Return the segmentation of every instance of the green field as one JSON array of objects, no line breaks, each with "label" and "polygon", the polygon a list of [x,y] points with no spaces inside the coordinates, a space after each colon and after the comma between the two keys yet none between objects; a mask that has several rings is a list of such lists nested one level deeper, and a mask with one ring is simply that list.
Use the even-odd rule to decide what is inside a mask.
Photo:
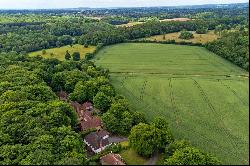
[{"label": "green field", "polygon": [[165,117],[168,121],[176,139],[188,139],[194,145],[206,151],[216,155],[225,164],[249,164],[249,119],[249,96],[249,82],[248,73],[225,60],[201,47],[175,45],[131,43],[123,43],[125,44],[113,45],[105,48],[100,51],[95,60],[97,65],[110,69],[112,82],[118,92],[124,95],[129,99],[133,109],[143,112],[149,120],[157,116]]},{"label": "green field", "polygon": [[65,54],[67,49],[72,56],[73,52],[79,52],[82,60],[82,58],[84,58],[86,53],[91,53],[95,50],[95,46],[90,46],[87,48],[86,48],[82,45],[76,44],[71,47],[70,45],[69,45],[57,48],[46,49],[46,53],[44,54],[42,54],[42,50],[30,53],[29,55],[32,56],[40,55],[44,57],[45,58],[56,58],[63,61],[64,59],[65,61]]}]

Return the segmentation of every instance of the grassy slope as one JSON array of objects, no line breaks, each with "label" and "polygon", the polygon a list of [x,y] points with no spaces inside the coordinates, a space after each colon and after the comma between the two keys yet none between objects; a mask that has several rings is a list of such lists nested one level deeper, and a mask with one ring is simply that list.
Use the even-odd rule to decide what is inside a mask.
[{"label": "grassy slope", "polygon": [[215,33],[214,35],[214,31],[210,31],[206,34],[198,34],[194,32],[191,32],[194,34],[194,38],[192,39],[187,40],[181,39],[179,39],[180,33],[181,32],[171,33],[165,34],[165,38],[164,40],[163,37],[164,35],[158,35],[146,38],[145,39],[154,41],[154,40],[158,41],[175,40],[177,42],[185,41],[186,42],[201,43],[203,44],[214,40],[218,38],[218,37]]},{"label": "grassy slope", "polygon": [[[32,56],[41,55],[46,58],[56,58],[60,60],[65,60],[65,54],[67,49],[72,56],[73,52],[79,52],[81,56],[81,58],[85,58],[84,57],[86,53],[91,53],[95,50],[95,46],[89,46],[88,48],[84,48],[84,46],[83,45],[75,44],[77,45],[73,45],[72,47],[68,45],[69,46],[65,46],[58,48],[56,48],[46,49],[46,54],[42,55],[42,50],[40,51],[33,52],[28,55]],[[55,55],[51,55],[52,52]]]},{"label": "grassy slope", "polygon": [[196,146],[206,151],[213,153],[225,164],[248,164],[249,160],[248,141],[249,137],[248,130],[249,105],[248,98],[249,89],[248,87],[249,79],[241,75],[248,75],[248,73],[203,48],[187,46],[173,45],[130,43],[109,46],[99,52],[96,58],[96,63],[104,67],[109,68],[112,73],[112,81],[117,90],[129,99],[134,109],[144,112],[149,120],[156,116],[160,116],[164,117],[168,120],[176,138],[182,138],[190,140]]}]

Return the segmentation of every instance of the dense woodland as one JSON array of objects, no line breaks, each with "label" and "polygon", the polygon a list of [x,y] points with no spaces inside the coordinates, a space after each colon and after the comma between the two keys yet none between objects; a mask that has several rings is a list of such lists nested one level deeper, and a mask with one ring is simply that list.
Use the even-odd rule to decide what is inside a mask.
[{"label": "dense woodland", "polygon": [[[168,158],[164,163],[169,165],[176,164],[199,164],[208,165],[220,163],[217,159],[193,147],[188,143],[175,140],[167,123],[162,119],[157,119],[152,122],[147,122],[142,114],[131,109],[127,100],[118,94],[110,83],[108,70],[95,66],[94,62],[88,61],[94,55],[89,55],[85,59],[60,61],[56,59],[44,59],[40,56],[30,58],[27,53],[39,50],[73,44],[92,45],[103,46],[155,35],[183,31],[194,31],[200,29],[216,30],[220,32],[234,28],[241,27],[241,31],[222,34],[220,39],[206,45],[207,49],[212,51],[245,69],[249,71],[249,40],[247,27],[248,23],[248,13],[244,5],[239,8],[232,7],[217,9],[212,8],[170,9],[165,8],[114,9],[91,10],[87,9],[80,12],[76,9],[71,11],[51,10],[25,11],[0,11],[0,111],[0,165],[11,164],[60,164],[90,164],[90,160],[86,156],[82,139],[79,129],[75,111],[70,105],[59,100],[56,94],[60,91],[66,91],[69,95],[70,100],[79,102],[90,101],[101,111],[101,116],[106,129],[115,134],[129,136],[130,145],[139,154],[148,158],[157,149],[165,153]],[[117,27],[113,25],[127,23],[132,20],[146,19],[153,15],[156,19],[151,19],[142,24],[131,27]],[[195,20],[184,22],[160,22],[159,19],[169,18],[182,17],[196,18]],[[83,16],[108,16],[99,20]],[[135,139],[142,136],[141,140]],[[189,157],[184,155],[189,153]]]},{"label": "dense woodland", "polygon": [[241,31],[239,32],[233,32],[224,34],[221,39],[217,40],[213,42],[208,43],[206,46],[207,49],[226,59],[239,66],[247,70],[249,70],[249,35],[247,31]]},{"label": "dense woodland", "polygon": [[[103,112],[107,112],[104,116],[104,122],[108,124],[107,129],[115,133],[128,134],[132,126],[144,121],[144,117],[140,113],[132,112],[128,109],[128,102],[122,97],[116,96],[115,92],[108,79],[108,71],[96,67],[93,63],[86,61],[69,61],[61,62],[55,59],[46,60],[40,57],[31,58],[26,55],[19,55],[12,53],[7,54],[1,54],[1,81],[0,85],[1,93],[0,99],[1,103],[1,121],[0,125],[1,139],[0,164],[87,164],[85,156],[84,147],[79,133],[76,112],[66,103],[59,101],[55,93],[61,90],[68,92],[72,101],[77,101],[81,102],[88,101],[93,101],[94,105]],[[41,157],[36,158],[37,154]]]}]

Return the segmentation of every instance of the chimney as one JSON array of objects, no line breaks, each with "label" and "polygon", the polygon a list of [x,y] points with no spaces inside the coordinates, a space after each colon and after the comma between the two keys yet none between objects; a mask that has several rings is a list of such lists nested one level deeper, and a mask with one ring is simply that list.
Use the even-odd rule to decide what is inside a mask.
[{"label": "chimney", "polygon": [[102,138],[100,141],[100,145],[101,151],[103,147],[102,144]]}]

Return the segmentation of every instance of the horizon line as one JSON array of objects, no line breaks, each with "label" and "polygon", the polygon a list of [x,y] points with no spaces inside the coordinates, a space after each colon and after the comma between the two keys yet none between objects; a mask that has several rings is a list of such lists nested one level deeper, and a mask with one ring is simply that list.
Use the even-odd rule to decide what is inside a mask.
[{"label": "horizon line", "polygon": [[114,7],[74,7],[66,8],[68,7],[64,8],[0,8],[0,10],[60,10],[65,9],[63,10],[72,9],[78,9],[82,8],[91,9],[111,9],[128,8],[154,8],[159,7],[157,8],[170,7],[168,8],[173,7],[187,7],[196,6],[213,5],[223,5],[240,4],[249,4],[249,0],[248,2],[232,3],[217,3],[219,4],[215,3],[211,4],[207,3],[207,4],[186,5],[166,6],[167,5],[161,6],[128,6],[120,7],[122,6],[118,7],[120,6]]}]

